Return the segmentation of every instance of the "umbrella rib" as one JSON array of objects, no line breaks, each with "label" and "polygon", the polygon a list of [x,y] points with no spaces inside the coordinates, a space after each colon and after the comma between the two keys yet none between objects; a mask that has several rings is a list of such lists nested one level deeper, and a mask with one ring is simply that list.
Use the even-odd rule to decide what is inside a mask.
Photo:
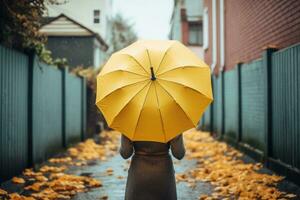
[{"label": "umbrella rib", "polygon": [[99,100],[98,102],[101,101],[110,95],[112,95],[110,94],[125,87],[133,85],[139,83],[144,82],[149,80],[147,79],[139,81],[133,83],[122,86],[111,91]]},{"label": "umbrella rib", "polygon": [[165,57],[167,53],[174,44],[175,43],[172,43],[165,52],[160,62],[156,71],[156,73],[157,73],[161,65],[161,64]]},{"label": "umbrella rib", "polygon": [[102,74],[100,75],[103,76],[116,72],[118,72],[119,71],[133,74],[146,77],[149,77],[143,74],[141,74],[134,72],[131,71],[120,69],[112,71]]},{"label": "umbrella rib", "polygon": [[135,96],[132,96],[124,106],[115,116],[111,123],[112,125],[114,123],[115,117],[119,115],[125,108],[133,98],[137,96],[136,95],[140,92],[145,88],[146,88],[146,86],[150,83],[146,83],[148,84],[145,84],[145,86],[141,88],[138,92],[135,92],[137,93],[133,95]]},{"label": "umbrella rib", "polygon": [[164,81],[170,82],[175,84],[180,85],[184,87],[187,87],[192,90],[198,93],[199,93],[207,98],[212,100],[212,98],[207,95],[202,93],[202,92],[195,89],[191,87],[181,83],[175,82],[177,81],[168,80],[161,78],[159,78],[159,80]]},{"label": "umbrella rib", "polygon": [[157,74],[157,76],[165,74],[165,73],[180,69],[185,68],[201,68],[205,69],[205,67],[201,67],[196,65],[186,65],[182,66],[179,66],[167,71],[162,72],[162,73]]},{"label": "umbrella rib", "polygon": [[160,115],[161,122],[164,134],[165,142],[167,141],[166,138],[166,133],[162,118],[162,114],[161,113],[159,101],[156,87],[156,85],[154,82],[156,96],[157,100],[158,108]]},{"label": "umbrella rib", "polygon": [[152,82],[151,80],[150,85],[146,94],[142,107],[139,114],[138,119],[136,124],[135,129],[133,133],[133,137],[132,137],[133,139],[136,133],[136,130],[140,119],[141,113],[145,104],[147,98],[149,93]]},{"label": "umbrella rib", "polygon": [[153,67],[151,61],[148,49],[146,48],[147,53],[150,65],[150,67]]},{"label": "umbrella rib", "polygon": [[195,125],[189,116],[186,112],[179,104],[176,100],[164,86],[163,88],[163,84],[162,86],[158,81],[158,83],[169,96],[174,99],[174,101],[178,106],[184,113],[191,123],[195,126]]},{"label": "umbrella rib", "polygon": [[147,74],[149,74],[146,70],[138,61],[138,60],[135,59],[132,55],[125,53],[123,54],[126,55],[133,59]]}]

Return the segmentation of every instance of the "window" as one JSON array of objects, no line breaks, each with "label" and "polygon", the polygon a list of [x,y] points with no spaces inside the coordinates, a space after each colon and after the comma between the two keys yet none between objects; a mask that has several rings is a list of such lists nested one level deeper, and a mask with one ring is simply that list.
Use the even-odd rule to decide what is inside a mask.
[{"label": "window", "polygon": [[94,10],[94,23],[96,24],[100,23],[100,10]]},{"label": "window", "polygon": [[189,44],[192,45],[202,45],[203,41],[202,26],[202,24],[200,23],[192,23],[190,24],[189,25]]}]

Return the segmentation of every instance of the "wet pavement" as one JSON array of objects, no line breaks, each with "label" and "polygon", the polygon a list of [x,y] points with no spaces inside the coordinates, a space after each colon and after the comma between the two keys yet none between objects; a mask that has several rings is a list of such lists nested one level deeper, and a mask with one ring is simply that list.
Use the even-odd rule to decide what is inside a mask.
[{"label": "wet pavement", "polygon": [[[102,181],[103,185],[101,188],[96,188],[91,190],[87,193],[79,193],[72,199],[79,200],[111,199],[114,200],[124,200],[125,187],[126,185],[127,171],[129,166],[129,162],[122,159],[120,155],[115,155],[106,161],[97,161],[91,165],[79,168],[72,170],[72,172],[78,175],[83,174],[91,174],[91,176],[97,179]],[[179,181],[181,182],[177,182],[177,192],[178,200],[198,200],[200,195],[212,195],[214,187],[208,182],[204,182],[198,181],[194,184],[190,184],[184,181]],[[196,164],[196,160],[192,160],[184,158],[184,159],[180,161],[173,159],[176,174],[186,173],[195,168]],[[278,187],[279,189],[288,193],[293,193],[298,195],[294,199],[300,199],[300,187],[289,181],[284,180],[278,183]],[[244,154],[243,160],[248,163],[256,163],[253,159],[245,155]],[[265,173],[272,174],[273,172],[265,168],[261,169]],[[107,173],[111,169],[114,171],[111,173]]]},{"label": "wet pavement", "polygon": [[[72,172],[79,175],[82,174],[92,174],[92,177],[102,181],[103,185],[101,188],[97,188],[93,189],[87,193],[80,193],[73,198],[77,200],[101,199],[105,199],[106,196],[108,199],[117,200],[123,200],[124,198],[127,174],[129,163],[121,158],[118,154],[105,161],[97,161],[91,166],[78,168]],[[178,182],[177,185],[177,192],[178,200],[184,200],[186,199],[191,200],[195,200],[199,198],[199,194],[210,194],[212,191],[212,187],[209,183],[205,182],[200,182],[193,186],[194,185],[189,186],[189,184],[185,182]],[[175,161],[174,165],[176,173],[183,173],[193,168],[195,164],[195,160],[190,160],[184,159],[180,161]],[[111,171],[111,168],[113,171],[111,174],[106,172]]]},{"label": "wet pavement", "polygon": [[[123,200],[125,191],[128,167],[129,169],[130,159],[125,160],[117,153],[119,138],[119,134],[106,133],[102,138],[96,137],[94,141],[86,142],[80,145],[75,146],[75,148],[71,148],[66,152],[56,156],[56,158],[61,158],[72,157],[72,163],[59,163],[55,164],[48,161],[41,166],[54,165],[58,166],[67,165],[67,169],[64,173],[82,177],[89,177],[98,180],[102,186],[93,188],[90,187],[85,190],[74,195],[69,195],[75,200],[99,200],[103,199],[119,200]],[[202,152],[198,150],[194,151],[192,150],[200,146],[205,147],[210,144],[204,141],[193,144],[192,140],[186,140],[187,150],[187,156],[179,161],[173,158],[175,170],[177,177],[177,192],[178,200],[193,200],[204,199],[208,200],[217,199],[246,199],[232,196],[228,198],[224,198],[215,195],[218,184],[213,184],[206,180],[202,181],[190,175],[195,173],[195,169],[205,168],[206,164],[202,162],[210,159],[204,157],[203,159],[193,158],[193,154],[198,154]],[[300,187],[284,179],[280,181],[276,187],[280,191],[284,193],[280,196],[288,195],[292,195],[291,198],[277,198],[282,200],[286,199],[300,199]],[[5,190],[9,193],[15,192],[22,195],[30,196],[32,194],[23,188],[31,184],[27,178],[25,184],[14,184],[11,180],[1,184],[0,188]],[[244,154],[240,159],[245,163],[256,163],[254,160]],[[260,168],[260,173],[267,174],[274,174],[271,170]],[[222,146],[226,145],[214,140],[211,143]],[[77,164],[82,162],[86,162],[81,166]],[[216,149],[207,149],[208,152]],[[4,198],[0,195],[0,199],[9,199]],[[26,199],[18,198],[21,200],[28,200]],[[208,169],[212,171],[217,169]],[[254,176],[253,181],[256,181]],[[253,198],[245,198],[248,199],[255,199]],[[198,133],[193,133],[197,135]]]}]

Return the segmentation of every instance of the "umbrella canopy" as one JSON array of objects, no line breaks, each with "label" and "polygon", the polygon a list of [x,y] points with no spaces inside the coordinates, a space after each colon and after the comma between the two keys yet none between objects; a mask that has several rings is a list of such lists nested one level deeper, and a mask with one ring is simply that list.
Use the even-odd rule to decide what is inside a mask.
[{"label": "umbrella canopy", "polygon": [[137,41],[131,45],[113,54],[103,68],[97,77],[97,91],[96,104],[103,114],[107,122],[110,127],[121,132],[133,141],[146,141],[167,142],[184,131],[196,126],[201,116],[207,107],[212,101],[212,96],[210,68],[192,52],[178,41]]}]

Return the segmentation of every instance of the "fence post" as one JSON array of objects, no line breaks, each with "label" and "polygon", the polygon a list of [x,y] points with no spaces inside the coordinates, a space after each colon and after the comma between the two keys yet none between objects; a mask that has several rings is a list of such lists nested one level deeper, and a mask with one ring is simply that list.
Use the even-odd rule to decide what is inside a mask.
[{"label": "fence post", "polygon": [[268,166],[268,158],[272,156],[272,105],[272,53],[276,51],[276,49],[272,48],[268,48],[263,52],[262,57],[262,64],[265,69],[265,78],[266,82],[265,93],[266,96],[265,101],[265,117],[266,121],[265,132],[265,138],[266,144],[264,152],[264,157],[266,165]]},{"label": "fence post", "polygon": [[212,129],[213,131],[212,127],[213,113],[213,109],[212,107],[213,105],[212,106],[213,102],[212,102],[209,107],[210,111],[209,122],[209,132],[212,133]]},{"label": "fence post", "polygon": [[221,99],[222,97],[221,103],[222,101],[221,106],[222,106],[221,109],[222,114],[221,115],[222,119],[221,120],[222,125],[221,126],[221,138],[223,138],[225,133],[225,72],[224,69],[221,73]]},{"label": "fence post", "polygon": [[63,68],[62,71],[62,135],[63,147],[67,148],[66,131],[66,80],[67,82],[66,77],[68,72],[68,68]]},{"label": "fence post", "polygon": [[82,84],[81,97],[82,99],[81,104],[82,102],[81,109],[81,129],[82,127],[81,134],[81,139],[82,141],[86,139],[86,109],[87,111],[86,106],[86,100],[87,96],[86,89],[86,78],[84,77],[82,77]]},{"label": "fence post", "polygon": [[[214,117],[214,106],[215,96],[213,95],[214,96],[214,100],[210,105],[210,110],[211,108],[210,113],[211,111],[210,120],[210,133],[213,134],[214,128],[214,123],[213,125]],[[212,73],[211,78],[212,89],[214,92],[214,82],[213,75]]]},{"label": "fence post", "polygon": [[28,109],[28,142],[28,167],[30,167],[34,165],[34,160],[33,141],[33,77],[35,61],[36,58],[34,50],[27,53],[29,59],[28,66]]},{"label": "fence post", "polygon": [[241,83],[242,85],[241,76],[241,71],[242,63],[238,63],[237,65],[238,87],[238,128],[237,143],[239,143],[241,141],[242,137],[242,92],[241,94],[242,90],[242,86]]}]

